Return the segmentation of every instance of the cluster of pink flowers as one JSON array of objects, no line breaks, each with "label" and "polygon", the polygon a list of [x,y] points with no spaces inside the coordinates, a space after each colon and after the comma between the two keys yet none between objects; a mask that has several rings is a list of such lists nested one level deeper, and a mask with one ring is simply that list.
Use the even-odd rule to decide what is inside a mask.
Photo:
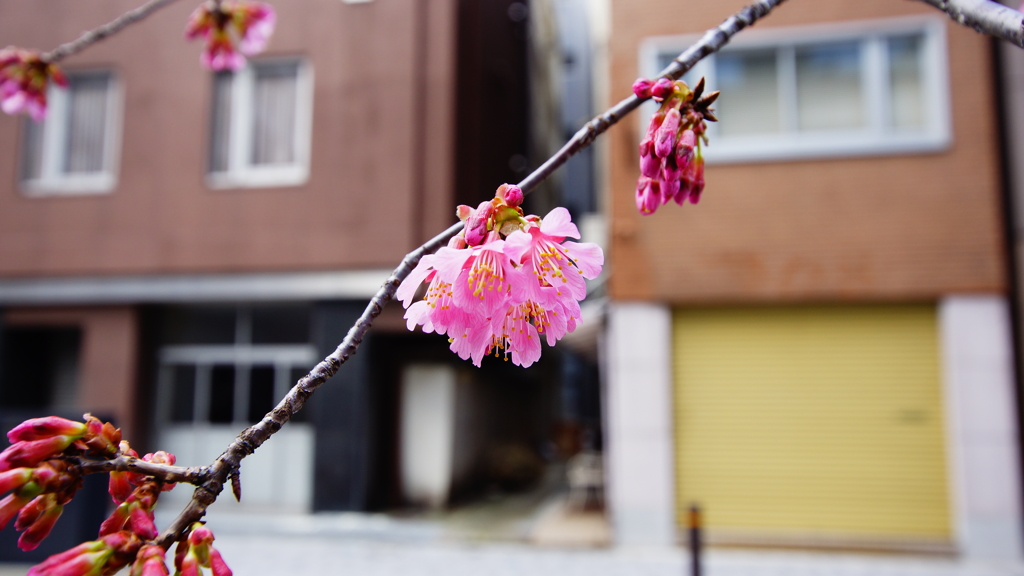
[{"label": "cluster of pink flowers", "polygon": [[0,50],[0,110],[11,115],[27,112],[34,120],[41,121],[45,116],[47,104],[47,89],[50,79],[63,87],[67,85],[67,79],[55,64],[44,62],[39,53],[10,46]]},{"label": "cluster of pink flowers", "polygon": [[653,214],[658,208],[672,200],[682,206],[687,200],[696,205],[704,188],[704,162],[701,143],[706,143],[706,120],[716,120],[709,106],[717,97],[717,92],[702,98],[704,79],[692,91],[684,82],[661,78],[656,81],[640,78],[632,86],[638,98],[652,98],[661,104],[659,110],[653,115],[646,134],[639,145],[641,174],[636,187],[636,206],[643,215]]},{"label": "cluster of pink flowers", "polygon": [[200,58],[202,65],[211,70],[237,70],[245,65],[245,56],[252,56],[264,50],[274,30],[276,19],[276,14],[272,6],[266,3],[243,0],[223,0],[217,3],[210,0],[199,6],[190,17],[185,30],[187,39],[205,38],[206,44]]},{"label": "cluster of pink flowers", "polygon": [[16,516],[15,528],[23,533],[18,543],[22,550],[34,550],[51,531],[66,504],[72,499],[82,483],[81,470],[58,457],[69,451],[107,458],[117,452],[116,446],[120,439],[120,430],[87,415],[84,423],[56,417],[37,418],[26,421],[7,433],[12,445],[0,453],[0,493],[11,491],[0,503],[0,530]]},{"label": "cluster of pink flowers", "polygon": [[[528,367],[540,358],[542,336],[551,346],[581,322],[579,301],[586,297],[585,279],[594,279],[600,274],[604,256],[598,245],[565,240],[581,237],[566,208],[556,208],[542,219],[534,215],[525,216],[519,208],[524,196],[520,188],[505,184],[498,188],[495,198],[476,207],[460,206],[457,214],[465,222],[463,231],[435,254],[424,256],[398,289],[396,297],[404,303],[409,330],[420,324],[424,332],[435,332],[449,336],[452,351],[480,366],[482,358],[491,353],[498,357],[503,352],[514,364]],[[412,303],[421,283],[428,284],[423,300]]]}]

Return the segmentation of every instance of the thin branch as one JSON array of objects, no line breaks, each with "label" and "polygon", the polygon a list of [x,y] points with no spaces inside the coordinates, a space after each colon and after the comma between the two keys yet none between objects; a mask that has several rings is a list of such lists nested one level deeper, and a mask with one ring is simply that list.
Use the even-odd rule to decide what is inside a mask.
[{"label": "thin branch", "polygon": [[997,37],[1008,41],[1024,49],[1024,14],[1018,11],[989,0],[919,0],[947,13],[958,24],[972,28],[981,33]]},{"label": "thin branch", "polygon": [[[393,297],[398,287],[424,255],[435,252],[463,229],[462,222],[453,225],[407,255],[370,301],[360,317],[334,352],[322,361],[293,387],[282,401],[258,423],[244,430],[210,466],[208,479],[197,488],[190,503],[156,540],[166,549],[194,522],[202,518],[208,506],[216,500],[230,474],[239,468],[241,460],[253,452],[283,426],[304,404],[317,388],[335,374],[343,363],[355,353],[374,320]],[[678,57],[661,75],[677,79],[702,58],[720,49],[733,35],[766,15],[785,0],[758,0],[727,19],[719,26],[710,30],[696,43]],[[571,157],[592,143],[594,139],[642,103],[641,99],[631,96],[589,122],[553,156],[517,185],[527,194]]]},{"label": "thin branch", "polygon": [[82,470],[83,474],[106,473],[115,471],[139,473],[158,478],[166,482],[181,482],[199,485],[206,481],[209,471],[207,467],[182,467],[153,463],[128,456],[120,456],[110,460],[77,459],[76,463]]},{"label": "thin branch", "polygon": [[97,42],[118,32],[127,26],[141,20],[157,10],[176,1],[177,0],[151,0],[145,4],[125,13],[108,23],[84,33],[76,40],[63,44],[52,50],[41,55],[41,59],[45,62],[57,62],[80,51]]}]

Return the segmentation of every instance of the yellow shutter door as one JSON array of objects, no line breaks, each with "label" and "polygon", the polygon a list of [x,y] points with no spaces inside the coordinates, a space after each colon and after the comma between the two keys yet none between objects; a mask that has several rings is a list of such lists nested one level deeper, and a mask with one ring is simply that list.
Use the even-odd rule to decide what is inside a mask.
[{"label": "yellow shutter door", "polygon": [[949,541],[950,528],[935,306],[929,305],[854,305],[685,309],[677,310],[674,321],[678,520],[683,524],[685,508],[697,502],[705,509],[705,521],[711,532],[734,533],[883,540]]}]

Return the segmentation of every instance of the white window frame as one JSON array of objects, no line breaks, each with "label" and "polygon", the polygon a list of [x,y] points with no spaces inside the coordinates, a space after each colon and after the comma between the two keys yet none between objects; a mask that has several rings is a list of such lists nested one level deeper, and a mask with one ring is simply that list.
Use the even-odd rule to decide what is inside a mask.
[{"label": "white window frame", "polygon": [[[795,70],[785,64],[798,47],[829,42],[856,41],[861,44],[862,88],[866,109],[880,113],[867,115],[870,124],[865,128],[850,130],[799,132],[790,128],[777,133],[727,136],[720,135],[714,123],[709,123],[708,136],[711,144],[704,151],[707,163],[731,163],[942,152],[950,148],[953,142],[945,21],[937,16],[911,16],[887,19],[748,30],[736,37],[722,50],[769,48],[791,52],[779,60],[779,79],[796,87]],[[925,115],[927,124],[922,131],[900,132],[891,129],[889,66],[887,38],[909,34],[922,34],[922,79],[927,108]],[[654,78],[660,71],[658,64],[659,54],[670,53],[679,54],[700,37],[695,35],[649,37],[642,42],[639,53],[641,76]],[[706,77],[709,91],[715,90],[714,54],[697,63],[691,72],[695,78]],[[796,110],[781,109],[792,107],[796,102],[780,101],[780,118],[792,117]],[[646,124],[657,105],[647,102],[641,130],[646,131]]]},{"label": "white window frame", "polygon": [[[23,194],[30,197],[66,195],[84,195],[110,193],[116,187],[121,145],[123,100],[122,87],[117,74],[111,70],[85,70],[67,73],[69,78],[99,74],[106,74],[109,79],[106,108],[106,123],[104,136],[103,169],[95,173],[81,174],[65,173],[62,169],[66,147],[66,137],[69,109],[68,89],[51,82],[47,92],[47,113],[42,136],[40,177],[36,178],[20,178],[20,184]],[[21,154],[26,154],[24,139],[20,145]],[[33,122],[28,117],[23,122]]]},{"label": "white window frame", "polygon": [[[255,81],[255,68],[250,62],[234,74],[231,84],[231,114],[229,134],[228,167],[226,171],[214,172],[208,167],[206,178],[209,187],[217,189],[246,187],[260,188],[303,185],[308,179],[312,129],[314,77],[312,67],[305,59],[299,58],[258,59],[255,65],[277,63],[297,63],[296,94],[296,118],[294,140],[295,161],[287,165],[260,166],[251,164],[252,146],[252,115]],[[213,146],[211,131],[208,145]]]}]

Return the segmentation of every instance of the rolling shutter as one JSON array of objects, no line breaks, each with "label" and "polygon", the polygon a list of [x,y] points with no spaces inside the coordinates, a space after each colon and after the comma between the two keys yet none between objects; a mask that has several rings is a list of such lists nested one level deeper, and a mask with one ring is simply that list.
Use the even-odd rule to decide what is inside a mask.
[{"label": "rolling shutter", "polygon": [[685,522],[685,510],[692,502],[701,504],[710,533],[884,541],[949,541],[951,531],[947,488],[942,401],[940,391],[936,311],[933,305],[854,305],[680,309],[674,317],[676,462],[679,523]]}]

